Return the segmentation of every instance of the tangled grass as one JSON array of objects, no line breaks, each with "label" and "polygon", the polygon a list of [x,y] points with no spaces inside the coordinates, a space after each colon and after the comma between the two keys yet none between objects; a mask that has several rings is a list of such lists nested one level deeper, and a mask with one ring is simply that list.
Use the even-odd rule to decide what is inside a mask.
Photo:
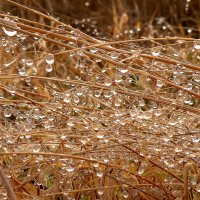
[{"label": "tangled grass", "polygon": [[[155,199],[159,200],[170,199],[200,199],[200,183],[199,155],[200,147],[199,140],[200,126],[200,91],[199,87],[200,81],[200,40],[189,37],[149,37],[137,39],[112,40],[94,37],[39,11],[10,0],[3,0],[9,5],[37,16],[42,19],[35,21],[6,13],[2,11],[0,15],[1,34],[0,65],[0,128],[1,132],[0,155],[1,199],[32,199],[36,200],[45,199],[51,200],[72,199],[92,200],[99,199]],[[115,30],[122,32],[119,25]],[[123,15],[122,21],[127,18]]]}]

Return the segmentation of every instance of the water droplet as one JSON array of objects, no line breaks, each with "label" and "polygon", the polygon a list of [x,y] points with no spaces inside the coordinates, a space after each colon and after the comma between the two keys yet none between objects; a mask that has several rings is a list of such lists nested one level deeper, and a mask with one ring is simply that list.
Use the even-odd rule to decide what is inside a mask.
[{"label": "water droplet", "polygon": [[100,132],[95,136],[99,139],[103,139],[104,138],[104,134],[101,132]]},{"label": "water droplet", "polygon": [[71,101],[71,94],[67,92],[67,93],[64,94],[63,101],[66,103],[70,103]]},{"label": "water droplet", "polygon": [[194,81],[198,83],[200,83],[200,74],[195,74],[193,77]]},{"label": "water droplet", "polygon": [[189,82],[185,88],[186,89],[191,91],[193,87],[194,86],[190,83]]},{"label": "water droplet", "polygon": [[102,187],[98,187],[100,188],[97,190],[98,195],[101,196],[104,194],[104,189]]},{"label": "water droplet", "polygon": [[128,191],[127,190],[123,190],[123,193],[122,194],[125,199],[129,197]]},{"label": "water droplet", "polygon": [[67,123],[69,125],[67,126],[73,127],[75,124],[73,119],[69,119]]},{"label": "water droplet", "polygon": [[115,77],[115,82],[118,83],[122,82],[122,76],[120,74],[116,74]]},{"label": "water droplet", "polygon": [[196,189],[199,193],[200,192],[200,183],[196,185]]},{"label": "water droplet", "polygon": [[148,120],[152,118],[152,112],[148,111],[144,112],[143,113],[143,118],[146,120]]},{"label": "water droplet", "polygon": [[14,95],[16,91],[15,92],[15,87],[13,86],[7,86],[8,93],[9,92],[12,94],[10,95]]},{"label": "water droplet", "polygon": [[102,178],[104,173],[102,169],[98,169],[96,173],[99,178]]},{"label": "water droplet", "polygon": [[198,50],[200,49],[200,42],[194,42],[194,48]]},{"label": "water droplet", "polygon": [[97,99],[98,98],[101,96],[101,91],[96,90],[94,91],[94,95]]},{"label": "water droplet", "polygon": [[108,78],[106,79],[104,84],[106,85],[104,86],[111,86],[112,84],[112,79]]},{"label": "water droplet", "polygon": [[164,161],[165,165],[169,167],[169,168],[173,168],[175,165],[175,161],[169,158],[166,158]]},{"label": "water droplet", "polygon": [[46,63],[50,65],[52,65],[53,64],[55,60],[54,59],[54,55],[52,54],[48,54],[46,57]]},{"label": "water droplet", "polygon": [[30,77],[26,77],[25,79],[26,83],[30,83],[31,79]]},{"label": "water droplet", "polygon": [[4,113],[5,118],[6,117],[10,117],[12,114],[12,110],[9,108],[5,108]]},{"label": "water droplet", "polygon": [[68,164],[68,166],[66,168],[67,172],[71,173],[74,172],[75,169],[73,165],[72,164]]},{"label": "water droplet", "polygon": [[192,105],[193,104],[193,100],[191,96],[187,95],[189,96],[185,96],[184,99],[184,103],[187,104]]},{"label": "water droplet", "polygon": [[82,137],[80,140],[80,141],[84,146],[87,142],[87,138],[86,137]]},{"label": "water droplet", "polygon": [[141,163],[138,169],[138,175],[140,175],[144,173],[146,165],[145,163]]},{"label": "water droplet", "polygon": [[139,101],[138,106],[142,107],[145,106],[145,101],[143,99]]},{"label": "water droplet", "polygon": [[26,66],[30,67],[31,66],[33,65],[33,60],[32,59],[28,59],[26,62]]},{"label": "water droplet", "polygon": [[121,104],[121,99],[117,98],[115,98],[114,106],[115,105],[117,107],[119,107]]},{"label": "water droplet", "polygon": [[128,69],[127,68],[124,68],[120,69],[120,71],[123,75],[124,74],[128,72]]},{"label": "water droplet", "polygon": [[32,125],[28,123],[27,122],[24,126],[24,130],[27,132],[31,131],[32,129]]},{"label": "water droplet", "polygon": [[95,168],[99,167],[99,163],[94,163],[92,164]]},{"label": "water droplet", "polygon": [[2,28],[5,34],[12,37],[13,35],[14,37],[17,33],[17,31],[15,30],[8,29],[4,27]]},{"label": "water droplet", "polygon": [[33,67],[32,70],[32,75],[37,75],[37,68]]},{"label": "water droplet", "polygon": [[154,48],[154,50],[153,48],[151,52],[152,54],[152,55],[156,57],[160,55],[160,49],[158,49]]},{"label": "water droplet", "polygon": [[32,151],[35,153],[39,152],[41,148],[41,145],[39,144],[35,145],[34,144]]},{"label": "water droplet", "polygon": [[49,121],[48,120],[44,122],[44,128],[47,129],[51,127],[51,125]]},{"label": "water droplet", "polygon": [[4,98],[4,94],[3,90],[0,90],[0,99]]},{"label": "water droplet", "polygon": [[170,126],[174,126],[178,123],[176,119],[171,119],[168,123]]},{"label": "water droplet", "polygon": [[88,7],[90,6],[90,3],[89,2],[85,2],[85,6]]},{"label": "water droplet", "polygon": [[78,97],[79,96],[82,96],[84,92],[82,89],[79,89],[77,92]]},{"label": "water droplet", "polygon": [[50,64],[49,64],[47,65],[46,66],[46,72],[52,72],[53,68],[54,67]]},{"label": "water droplet", "polygon": [[157,80],[156,85],[156,86],[160,88],[161,87],[164,85],[163,81],[159,80]]},{"label": "water droplet", "polygon": [[114,52],[113,51],[110,55],[110,58],[113,59],[117,59],[119,56],[120,55]]},{"label": "water droplet", "polygon": [[182,147],[178,145],[178,146],[175,147],[175,152],[178,153],[182,151]]},{"label": "water droplet", "polygon": [[80,99],[76,94],[73,99],[74,103],[79,103]]},{"label": "water droplet", "polygon": [[25,68],[24,67],[18,70],[19,75],[23,76],[25,73]]},{"label": "water droplet", "polygon": [[97,51],[97,49],[90,49],[91,54],[92,53],[96,53]]},{"label": "water droplet", "polygon": [[104,97],[108,99],[110,99],[112,97],[113,93],[109,91],[105,91],[104,93]]}]

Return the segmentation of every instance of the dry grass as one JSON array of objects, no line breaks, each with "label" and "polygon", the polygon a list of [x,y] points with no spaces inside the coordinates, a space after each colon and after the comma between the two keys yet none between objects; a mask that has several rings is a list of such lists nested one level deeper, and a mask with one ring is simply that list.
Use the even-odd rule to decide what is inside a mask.
[{"label": "dry grass", "polygon": [[[108,200],[135,199],[164,199],[200,199],[199,143],[200,123],[199,119],[200,109],[199,101],[200,97],[200,68],[199,64],[200,48],[200,41],[193,38],[198,36],[198,17],[195,13],[191,16],[195,24],[187,20],[186,25],[179,23],[185,17],[198,5],[198,1],[191,1],[187,12],[183,3],[179,7],[179,17],[174,11],[174,4],[170,7],[170,11],[155,9],[153,5],[154,1],[135,1],[133,14],[137,16],[134,22],[130,11],[131,1],[110,1],[105,8],[105,1],[98,1],[85,6],[85,1],[79,1],[80,5],[76,10],[77,1],[70,2],[62,0],[59,7],[55,1],[20,1],[4,0],[0,17],[1,32],[0,69],[0,112],[1,148],[0,157],[2,185],[0,195],[1,199],[39,199],[58,200],[64,199],[87,200],[104,199]],[[87,20],[85,16],[88,9],[94,10],[98,8],[98,14],[91,13],[91,21]],[[155,24],[156,19],[161,15],[168,16],[164,21]],[[163,1],[158,8],[164,8],[169,1]],[[187,23],[192,27],[195,31],[188,33]],[[83,26],[83,22],[94,31],[89,31]],[[55,19],[59,12],[62,20]],[[82,29],[80,30],[67,24],[69,23]],[[80,13],[79,18],[75,20],[76,13]],[[130,29],[131,24],[135,24],[134,29]],[[8,15],[6,8],[12,13]],[[45,14],[48,9],[49,15]],[[96,23],[92,23],[95,18]],[[106,15],[102,17],[105,11]]]}]

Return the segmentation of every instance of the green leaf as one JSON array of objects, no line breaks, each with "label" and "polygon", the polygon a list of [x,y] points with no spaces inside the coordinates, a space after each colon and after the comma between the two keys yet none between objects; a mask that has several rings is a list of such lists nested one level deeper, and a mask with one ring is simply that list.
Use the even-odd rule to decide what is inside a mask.
[{"label": "green leaf", "polygon": [[48,189],[52,187],[52,176],[50,175],[46,175],[46,186]]}]

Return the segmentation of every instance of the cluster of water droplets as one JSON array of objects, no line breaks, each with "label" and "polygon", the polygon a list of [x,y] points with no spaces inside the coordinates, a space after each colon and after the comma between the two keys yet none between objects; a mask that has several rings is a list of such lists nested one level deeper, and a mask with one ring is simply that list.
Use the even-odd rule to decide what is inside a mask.
[{"label": "cluster of water droplets", "polygon": [[[141,54],[131,50],[132,46],[115,49],[111,46],[84,48],[90,42],[84,37],[81,45],[79,41],[80,33],[73,30],[65,33],[72,41],[64,41],[72,48],[80,48],[79,50],[62,52],[68,48],[49,43],[38,33],[37,37],[26,36],[18,31],[2,27],[2,34],[1,39],[3,60],[1,65],[0,86],[1,117],[0,121],[1,127],[0,145],[1,155],[11,153],[11,156],[2,160],[2,166],[10,168],[10,176],[22,177],[22,182],[28,178],[34,180],[34,186],[42,189],[46,195],[51,195],[50,187],[59,186],[59,191],[69,199],[75,199],[73,190],[84,187],[91,176],[96,178],[100,186],[96,189],[98,197],[103,199],[106,191],[112,189],[113,184],[108,188],[105,179],[110,176],[125,185],[114,195],[122,195],[124,199],[139,197],[138,191],[130,192],[139,179],[141,184],[145,184],[145,178],[153,182],[153,178],[149,174],[155,173],[156,182],[143,190],[152,195],[159,193],[161,197],[165,191],[155,186],[159,182],[156,177],[161,175],[154,171],[154,166],[162,170],[162,180],[166,186],[166,190],[177,199],[183,188],[179,187],[176,191],[171,191],[170,184],[177,184],[178,180],[169,173],[181,174],[186,164],[191,162],[195,165],[199,166],[198,152],[200,148],[198,135],[199,131],[199,92],[200,74],[196,67],[199,63],[199,41],[188,43],[177,41],[171,46],[166,47],[161,45],[143,49]],[[194,173],[191,177],[191,186],[198,190],[199,185]],[[16,168],[14,162],[21,163],[24,167]]]}]

